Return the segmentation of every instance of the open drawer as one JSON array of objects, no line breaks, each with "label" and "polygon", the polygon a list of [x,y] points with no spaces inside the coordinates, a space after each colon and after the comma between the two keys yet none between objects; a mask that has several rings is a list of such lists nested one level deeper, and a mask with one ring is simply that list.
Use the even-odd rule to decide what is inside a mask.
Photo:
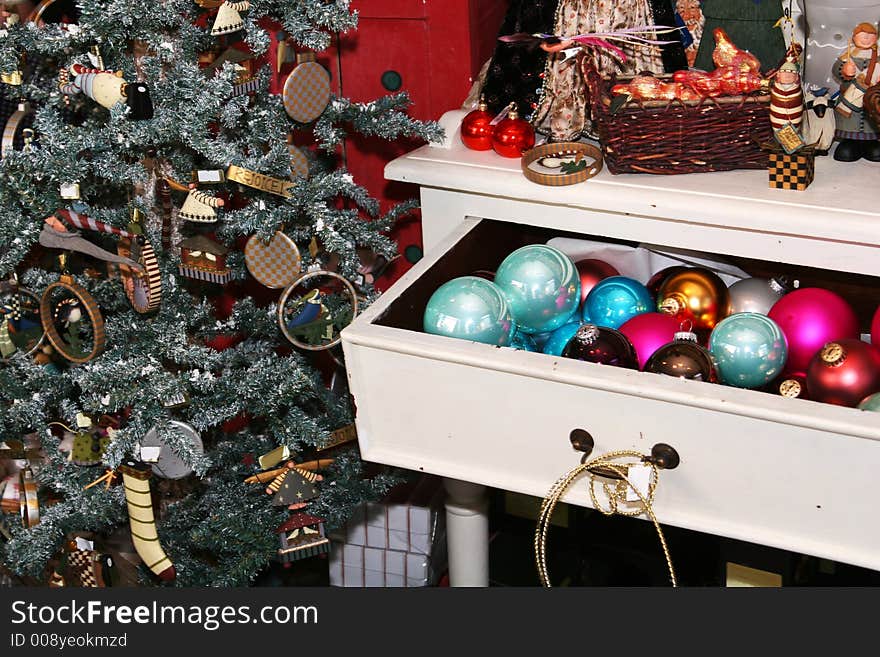
[{"label": "open drawer", "polygon": [[[828,558],[880,570],[880,524],[874,521],[873,487],[880,462],[880,414],[717,385],[616,368],[422,333],[422,314],[432,292],[448,279],[486,269],[494,271],[506,255],[520,246],[560,237],[581,237],[552,230],[488,220],[468,219],[361,315],[342,334],[351,390],[355,398],[360,448],[364,459],[542,497],[558,477],[576,465],[581,455],[572,448],[568,436],[574,428],[585,428],[595,439],[594,455],[623,448],[648,453],[656,442],[673,445],[682,460],[678,468],[662,473],[654,507],[660,521],[668,524]],[[790,273],[805,283],[840,291],[858,310],[865,327],[877,303],[878,278],[738,259],[732,262],[751,274]],[[591,507],[587,486],[582,484],[571,489],[564,501]]]}]

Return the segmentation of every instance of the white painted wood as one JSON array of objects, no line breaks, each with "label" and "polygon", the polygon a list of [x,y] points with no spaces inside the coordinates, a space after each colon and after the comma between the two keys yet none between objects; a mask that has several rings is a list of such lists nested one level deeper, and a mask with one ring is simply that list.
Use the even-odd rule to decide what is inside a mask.
[{"label": "white painted wood", "polygon": [[[442,148],[423,147],[386,166],[386,178],[420,184],[426,256],[342,333],[351,389],[356,399],[359,440],[364,459],[438,474],[455,480],[543,496],[555,480],[579,461],[567,438],[572,428],[585,428],[596,438],[596,452],[633,448],[647,453],[656,442],[668,442],[680,452],[681,467],[662,474],[655,511],[664,523],[832,559],[880,570],[880,525],[872,522],[875,463],[880,463],[880,414],[596,365],[381,326],[373,323],[396,299],[483,218],[630,241],[880,276],[880,213],[876,203],[880,166],[865,162],[845,164],[818,157],[815,182],[804,192],[769,189],[766,170],[668,176],[601,174],[583,184],[553,189],[532,183],[521,175],[518,161],[466,149],[454,138]],[[483,515],[451,514],[450,554],[473,555],[484,539]],[[472,563],[458,557],[451,567],[452,584],[481,581],[482,550]],[[565,498],[569,503],[592,506],[586,486],[578,485]],[[460,484],[450,508],[467,509],[461,498],[468,487]],[[391,396],[380,383],[390,380],[403,382]]]},{"label": "white painted wood", "polygon": [[448,478],[444,482],[447,493],[446,506],[447,538],[450,587],[484,587],[489,585],[488,496],[485,486]]},{"label": "white painted wood", "polygon": [[590,234],[880,276],[880,214],[876,191],[880,183],[880,165],[863,161],[845,164],[826,157],[816,158],[816,181],[804,192],[769,189],[765,169],[671,176],[611,175],[605,170],[585,183],[564,187],[547,187],[528,181],[520,174],[519,161],[500,157],[493,152],[471,151],[458,144],[447,150],[423,147],[386,165],[386,178],[421,184],[426,251],[454,225],[468,216],[492,218]]}]

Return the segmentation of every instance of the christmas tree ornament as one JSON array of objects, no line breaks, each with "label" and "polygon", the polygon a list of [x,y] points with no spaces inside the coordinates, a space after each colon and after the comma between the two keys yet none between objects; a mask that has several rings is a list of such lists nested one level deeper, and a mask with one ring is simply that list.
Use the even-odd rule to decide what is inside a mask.
[{"label": "christmas tree ornament", "polygon": [[330,83],[330,77],[326,69],[317,62],[314,52],[303,52],[297,54],[297,65],[291,72],[285,81],[282,99],[285,110],[291,119],[300,123],[309,123],[315,120],[323,113],[329,102],[331,94]]},{"label": "christmas tree ornament", "polygon": [[100,432],[89,416],[79,412],[76,417],[76,427],[71,444],[69,460],[77,465],[90,466],[98,464],[102,461],[105,449],[112,439],[112,432]]},{"label": "christmas tree ornament", "polygon": [[495,125],[492,135],[492,146],[496,153],[505,157],[514,158],[520,158],[523,154],[534,146],[535,140],[535,131],[531,124],[520,117],[514,104],[507,116]]},{"label": "christmas tree ornament", "polygon": [[211,29],[211,35],[217,36],[234,33],[244,28],[244,22],[239,13],[249,11],[250,6],[250,2],[246,0],[238,2],[232,2],[226,0],[220,6]]},{"label": "christmas tree ornament", "polygon": [[646,287],[649,291],[654,299],[656,299],[659,292],[660,287],[667,278],[673,274],[685,271],[688,268],[684,266],[669,266],[653,274],[646,284]]},{"label": "christmas tree ornament", "polygon": [[293,182],[269,176],[234,165],[230,165],[227,169],[225,174],[228,181],[236,182],[242,185],[287,198],[291,197],[291,189],[293,186]]},{"label": "christmas tree ornament", "polygon": [[37,491],[37,483],[32,470],[29,465],[20,470],[19,475],[19,507],[22,523],[25,528],[30,528],[36,526],[40,521],[40,512]]},{"label": "christmas tree ornament", "polygon": [[566,323],[577,310],[580,298],[580,284],[577,270],[569,257],[554,247],[543,244],[534,244],[519,248],[506,257],[496,271],[495,283],[508,299],[511,316],[520,331],[531,334],[552,331]]},{"label": "christmas tree ornament", "polygon": [[552,331],[542,345],[541,350],[544,354],[560,356],[568,343],[576,333],[582,322],[577,319],[567,323]]},{"label": "christmas tree ornament", "polygon": [[709,349],[714,358],[719,379],[723,384],[745,388],[759,388],[772,381],[781,374],[786,361],[788,351],[785,336],[777,324],[767,316],[756,313],[738,313],[721,320],[710,334]]},{"label": "christmas tree ornament", "polygon": [[854,311],[845,300],[833,292],[820,288],[801,288],[783,296],[771,309],[768,315],[781,329],[785,335],[788,347],[788,359],[783,373],[805,375],[811,359],[826,343],[840,339],[857,339],[860,335],[858,321]]},{"label": "christmas tree ornament", "polygon": [[861,401],[857,407],[861,410],[876,412],[880,412],[880,393],[875,393],[870,395]]},{"label": "christmas tree ornament", "polygon": [[797,51],[790,48],[783,63],[777,70],[770,85],[770,122],[774,130],[779,130],[790,124],[798,131],[803,123],[804,109],[804,96],[800,76],[799,57]]},{"label": "christmas tree ornament", "polygon": [[301,178],[308,179],[310,171],[308,159],[301,149],[292,143],[292,136],[288,135],[288,148],[290,157],[291,169],[291,179]]},{"label": "christmas tree ornament", "polygon": [[14,358],[28,356],[38,351],[43,343],[45,335],[39,313],[40,298],[28,289],[21,287],[16,278],[0,282],[0,363],[4,363]]},{"label": "christmas tree ornament", "polygon": [[328,350],[341,342],[340,332],[357,316],[359,305],[356,291],[348,279],[334,272],[315,270],[301,276],[283,291],[277,307],[277,320],[282,333],[289,342],[302,349],[312,351]]},{"label": "christmas tree ornament", "polygon": [[202,234],[184,239],[178,243],[181,253],[181,262],[178,268],[180,274],[189,278],[220,284],[228,282],[231,276],[231,271],[226,267],[225,260],[228,249]]},{"label": "christmas tree ornament", "polygon": [[127,84],[123,77],[122,71],[114,71],[89,68],[80,64],[74,64],[68,69],[63,69],[59,76],[59,86],[62,93],[68,96],[80,93],[84,94],[105,108],[110,109],[125,100],[125,88]]},{"label": "christmas tree ornament", "polygon": [[212,223],[217,221],[217,215],[215,209],[224,205],[224,200],[197,189],[191,184],[187,197],[177,216],[184,220],[196,223]]},{"label": "christmas tree ornament", "polygon": [[246,243],[244,251],[246,266],[253,277],[260,283],[268,288],[277,289],[284,288],[292,284],[301,273],[302,265],[302,260],[298,247],[290,237],[281,231],[276,231],[268,242],[255,235],[251,236]]},{"label": "christmas tree ornament", "polygon": [[879,305],[873,316],[870,329],[871,341],[873,345],[880,347],[880,307]]},{"label": "christmas tree ornament", "polygon": [[654,352],[645,363],[644,371],[687,379],[708,382],[716,382],[717,376],[714,361],[710,352],[699,344],[696,333],[690,330],[682,330],[675,334],[675,339]]},{"label": "christmas tree ornament", "polygon": [[657,310],[676,318],[679,322],[690,321],[694,330],[703,340],[720,320],[729,314],[729,296],[726,285],[713,271],[700,267],[694,267],[670,275],[660,286],[657,297]]},{"label": "christmas tree ornament", "polygon": [[[166,479],[180,479],[193,473],[193,469],[179,455],[160,438],[157,429],[154,425],[143,437],[140,442],[140,459],[151,466],[153,474]],[[200,435],[192,426],[182,421],[170,420],[168,424],[170,430],[176,432],[189,446],[194,453],[200,455],[204,453],[204,446]]]},{"label": "christmas tree ornament", "polygon": [[809,396],[805,377],[798,375],[790,375],[786,376],[782,376],[772,383],[770,390],[773,394],[777,394],[783,397],[792,398],[809,399]]},{"label": "christmas tree ornament", "polygon": [[175,580],[176,573],[173,565],[161,545],[156,528],[149,481],[152,471],[150,466],[142,462],[127,460],[120,467],[128,510],[132,540],[135,550],[148,568],[163,581]]},{"label": "christmas tree ornament", "polygon": [[318,497],[319,493],[314,484],[324,478],[313,472],[292,467],[286,469],[274,478],[267,487],[266,493],[273,496],[272,506],[286,506],[290,510],[297,510],[306,506],[307,502]]},{"label": "christmas tree ornament", "polygon": [[615,329],[591,324],[585,324],[579,327],[562,352],[563,357],[594,363],[633,369],[638,369],[637,353],[624,335]]},{"label": "christmas tree ornament", "polygon": [[538,350],[537,346],[534,340],[530,335],[517,330],[512,337],[510,345],[514,349],[532,352],[537,352]]},{"label": "christmas tree ornament", "polygon": [[489,112],[485,99],[481,96],[478,108],[468,113],[462,120],[460,130],[461,141],[468,149],[483,151],[492,149],[492,138],[494,127],[492,123],[493,115]]},{"label": "christmas tree ornament", "polygon": [[133,238],[132,234],[127,231],[117,228],[70,210],[58,210],[55,214],[45,218],[39,238],[39,243],[44,247],[82,253],[110,263],[124,264],[137,270],[141,270],[141,265],[134,260],[109,252],[85,239],[78,230],[69,230],[67,226],[109,234],[116,235],[125,238]]},{"label": "christmas tree ornament", "polygon": [[779,278],[746,278],[731,285],[728,290],[730,300],[729,315],[740,313],[757,313],[766,315],[777,301],[791,289],[785,281]]},{"label": "christmas tree ornament", "polygon": [[4,127],[2,138],[2,142],[0,142],[0,159],[7,157],[10,153],[16,150],[23,150],[25,143],[24,130],[29,129],[32,124],[35,117],[34,109],[32,105],[26,102],[22,102],[17,105],[17,109],[9,116]]},{"label": "christmas tree ornament", "polygon": [[609,277],[620,275],[619,271],[611,265],[601,260],[589,258],[577,261],[575,264],[580,280],[580,300],[582,304],[585,301],[589,293],[597,283]]},{"label": "christmas tree ornament", "polygon": [[590,321],[598,325],[616,329],[630,319],[640,314],[650,312],[653,306],[653,300],[646,287],[634,279],[622,276],[613,276],[604,279],[595,285],[584,302],[582,314],[585,321]]},{"label": "christmas tree ornament", "polygon": [[275,531],[280,535],[280,547],[278,551],[278,557],[285,567],[290,567],[291,562],[329,552],[329,539],[324,535],[323,519],[302,512],[294,514]]},{"label": "christmas tree ornament", "polygon": [[633,346],[637,354],[639,369],[644,369],[649,358],[660,348],[673,341],[680,328],[679,322],[675,319],[662,313],[648,312],[633,317],[620,326],[620,331],[629,341]]},{"label": "christmas tree ornament", "polygon": [[148,86],[143,82],[137,82],[126,84],[123,90],[126,104],[129,108],[128,118],[137,121],[153,119],[154,114],[154,110]]},{"label": "christmas tree ornament", "polygon": [[143,233],[141,211],[135,208],[132,213],[132,220],[127,231],[130,235],[121,238],[117,247],[117,252],[119,256],[136,262],[140,267],[135,269],[125,264],[119,264],[120,277],[127,297],[132,306],[138,313],[145,314],[156,311],[161,304],[162,290],[161,272],[155,252]]},{"label": "christmas tree ornament", "polygon": [[518,329],[512,319],[507,298],[501,289],[495,284],[475,276],[465,276],[448,281],[434,292],[427,303],[423,319],[423,326],[426,333],[464,339],[493,345],[506,346],[510,344],[513,334]]},{"label": "christmas tree ornament", "polygon": [[551,142],[531,149],[522,156],[521,169],[524,176],[529,180],[538,184],[555,187],[575,184],[586,181],[599,173],[603,166],[603,156],[601,150],[590,144],[578,142]]},{"label": "christmas tree ornament", "polygon": [[62,576],[56,572],[57,576],[62,577],[63,585],[87,588],[102,588],[111,586],[114,576],[114,565],[112,556],[95,550],[94,541],[82,536],[75,535],[67,537],[64,547],[64,556],[62,560],[62,570],[66,573]]},{"label": "christmas tree ornament", "polygon": [[826,344],[813,356],[808,366],[806,376],[808,390],[812,400],[843,406],[855,407],[865,398],[880,391],[880,352],[877,348],[858,339],[838,339]]},{"label": "christmas tree ornament", "polygon": [[66,359],[77,364],[88,362],[102,352],[105,346],[104,321],[96,302],[89,292],[75,282],[71,275],[63,273],[58,281],[49,285],[44,292],[40,302],[40,319],[48,340],[57,353]]}]

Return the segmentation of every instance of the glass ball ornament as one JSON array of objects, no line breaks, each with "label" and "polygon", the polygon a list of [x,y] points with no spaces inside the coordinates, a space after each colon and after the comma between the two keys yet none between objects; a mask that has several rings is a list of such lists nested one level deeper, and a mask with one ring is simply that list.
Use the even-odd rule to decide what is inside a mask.
[{"label": "glass ball ornament", "polygon": [[715,360],[719,380],[724,384],[744,388],[756,388],[766,385],[780,375],[786,362],[788,351],[785,336],[779,326],[767,316],[757,313],[738,313],[722,320],[710,334],[709,349]]},{"label": "glass ball ornament", "polygon": [[579,277],[574,264],[568,256],[552,246],[536,244],[522,247],[506,257],[496,271],[495,283],[503,292],[508,300],[511,314],[520,331],[531,334],[554,330],[567,322],[577,310],[580,297]]},{"label": "glass ball ornament", "polygon": [[492,345],[505,346],[509,345],[516,328],[511,316],[507,299],[500,289],[494,284],[481,278],[473,276],[464,276],[449,281],[437,289],[432,295],[426,307],[423,320],[425,333],[465,339]]},{"label": "glass ball ornament", "polygon": [[571,321],[561,326],[551,333],[549,337],[543,345],[542,349],[542,353],[557,356],[561,356],[563,351],[569,342],[574,336],[578,329],[581,325],[581,321]]},{"label": "glass ball ornament", "polygon": [[656,299],[661,286],[670,275],[687,270],[685,266],[678,265],[676,266],[669,266],[657,272],[650,278],[646,284],[647,288],[654,298]]},{"label": "glass ball ornament", "polygon": [[769,392],[784,397],[792,399],[796,398],[805,399],[809,399],[806,378],[799,375],[783,375],[775,380],[769,387]]},{"label": "glass ball ornament", "polygon": [[854,407],[867,397],[880,391],[880,349],[858,339],[844,339],[826,343],[819,352],[815,354],[808,365],[806,377],[808,390],[813,400],[843,406]]},{"label": "glass ball ornament", "polygon": [[591,290],[600,281],[612,276],[620,276],[619,271],[611,265],[601,260],[589,258],[580,260],[575,263],[580,278],[581,290],[581,303],[583,303]]},{"label": "glass ball ornament", "polygon": [[880,307],[878,307],[873,316],[871,326],[871,343],[879,347],[880,347]]},{"label": "glass ball ornament", "polygon": [[880,412],[880,393],[875,393],[870,395],[861,401],[857,407],[861,410],[876,412]]},{"label": "glass ball ornament", "polygon": [[582,318],[597,325],[616,329],[633,317],[651,311],[653,304],[653,300],[646,287],[634,279],[622,276],[613,276],[604,279],[595,285],[583,303]]},{"label": "glass ball ornament", "polygon": [[481,97],[478,108],[467,114],[462,120],[460,128],[460,139],[468,149],[483,151],[492,149],[492,137],[495,127],[491,123],[493,116],[489,111],[485,100]]},{"label": "glass ball ornament", "polygon": [[661,347],[652,354],[645,363],[644,371],[659,374],[692,380],[708,382],[716,382],[717,376],[714,361],[709,351],[698,343],[697,335],[691,331],[680,331],[675,334],[674,340]]},{"label": "glass ball ornament", "polygon": [[512,158],[520,158],[523,153],[531,149],[535,142],[535,131],[531,124],[520,117],[514,104],[513,108],[506,117],[495,126],[492,136],[492,146],[495,152],[502,156]]},{"label": "glass ball ornament", "polygon": [[713,271],[700,267],[693,267],[672,274],[665,279],[658,289],[657,300],[657,309],[676,318],[680,322],[691,321],[694,333],[704,339],[720,320],[728,315],[729,297],[726,285]]},{"label": "glass ball ornament", "polygon": [[589,324],[585,324],[579,327],[562,352],[563,357],[589,362],[632,369],[637,369],[638,363],[635,350],[623,334],[615,329]]},{"label": "glass ball ornament", "polygon": [[811,359],[826,343],[843,339],[858,339],[860,334],[858,321],[855,313],[849,304],[840,296],[828,290],[820,288],[801,288],[785,295],[772,307],[768,315],[781,328],[787,339],[789,354],[784,373],[805,375]]},{"label": "glass ball ornament", "polygon": [[620,327],[620,331],[627,337],[637,353],[640,369],[644,369],[645,365],[650,357],[661,347],[673,341],[681,326],[674,318],[662,313],[648,312],[636,316],[627,321]]},{"label": "glass ball ornament", "polygon": [[513,335],[509,346],[515,349],[531,352],[538,352],[539,350],[534,339],[529,335],[518,330],[513,333]]},{"label": "glass ball ornament", "polygon": [[779,278],[760,278],[754,277],[741,280],[731,285],[728,289],[730,300],[729,311],[730,315],[747,312],[757,313],[766,315],[779,299],[790,290],[785,281]]}]

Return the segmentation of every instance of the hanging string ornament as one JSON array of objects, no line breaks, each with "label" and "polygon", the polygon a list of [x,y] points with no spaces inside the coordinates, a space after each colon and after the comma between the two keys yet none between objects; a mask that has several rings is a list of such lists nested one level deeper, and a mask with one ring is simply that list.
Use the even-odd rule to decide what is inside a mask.
[{"label": "hanging string ornament", "polygon": [[162,294],[161,274],[156,255],[151,245],[144,236],[141,222],[142,214],[140,210],[134,208],[128,232],[129,236],[122,237],[117,247],[117,253],[122,257],[136,262],[140,268],[133,268],[124,263],[119,266],[120,275],[126,295],[135,311],[142,314],[154,312],[160,306]]}]

